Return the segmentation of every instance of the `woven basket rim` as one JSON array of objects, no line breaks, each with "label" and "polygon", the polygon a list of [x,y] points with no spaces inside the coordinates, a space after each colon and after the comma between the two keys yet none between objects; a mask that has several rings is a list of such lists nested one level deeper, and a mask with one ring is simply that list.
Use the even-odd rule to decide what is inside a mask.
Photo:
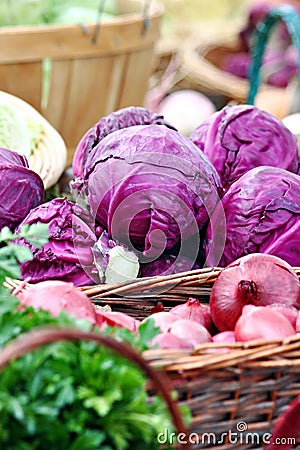
[{"label": "woven basket rim", "polygon": [[[276,340],[261,340],[245,342],[227,343],[210,342],[201,344],[192,349],[178,349],[174,350],[152,349],[143,352],[143,356],[152,364],[168,372],[178,374],[178,370],[184,373],[205,370],[228,369],[233,366],[245,369],[271,367],[300,366],[300,334],[295,334],[287,338]],[[219,267],[213,267],[188,271],[180,274],[150,277],[143,279],[142,278],[112,286],[107,285],[83,286],[79,288],[91,298],[98,296],[106,296],[116,292],[123,292],[126,287],[132,290],[175,281],[179,283],[189,285],[190,281],[206,285],[211,287],[218,275],[223,269]],[[14,280],[7,278],[5,286],[19,291],[30,286],[26,281]],[[295,271],[300,281],[300,267],[294,267]]]},{"label": "woven basket rim", "polygon": [[143,352],[143,357],[153,365],[161,368],[168,372],[187,372],[215,370],[220,369],[228,369],[234,366],[245,369],[269,367],[283,367],[300,366],[300,335],[296,334],[287,338],[279,340],[258,340],[246,342],[227,343],[221,344],[222,343],[211,342],[200,344],[191,350],[186,350],[150,349]]}]

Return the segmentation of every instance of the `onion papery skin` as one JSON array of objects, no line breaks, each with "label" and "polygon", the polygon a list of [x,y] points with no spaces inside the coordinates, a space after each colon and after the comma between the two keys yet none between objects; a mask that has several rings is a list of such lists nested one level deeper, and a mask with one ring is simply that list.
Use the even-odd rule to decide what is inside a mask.
[{"label": "onion papery skin", "polygon": [[211,316],[215,325],[219,331],[234,330],[235,325],[242,313],[243,307],[250,304],[257,306],[265,306],[275,304],[281,304],[287,307],[293,307],[299,310],[299,280],[293,268],[285,261],[273,255],[266,254],[254,253],[240,258],[222,270],[219,275],[212,288],[210,299],[210,304]]}]

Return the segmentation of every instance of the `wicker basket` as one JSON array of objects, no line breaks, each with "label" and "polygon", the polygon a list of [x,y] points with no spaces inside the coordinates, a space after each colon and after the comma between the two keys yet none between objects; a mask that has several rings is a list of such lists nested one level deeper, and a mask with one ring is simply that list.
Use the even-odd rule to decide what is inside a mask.
[{"label": "wicker basket", "polygon": [[[55,127],[65,140],[69,153],[68,164],[72,159],[73,152],[84,132],[102,117],[119,108],[132,105],[142,105],[154,63],[154,46],[159,36],[160,21],[163,13],[163,7],[152,1],[148,10],[145,6],[149,2],[142,0],[132,0],[127,2],[128,10],[112,20],[99,24],[60,26],[55,25],[22,27],[0,27],[0,89],[20,97],[35,108]],[[46,102],[43,90],[43,64],[51,59],[51,73]]]},{"label": "wicker basket", "polygon": [[[197,444],[195,448],[241,449],[250,448],[261,448],[272,429],[277,418],[293,399],[300,394],[300,336],[296,335],[283,341],[225,344],[229,351],[225,351],[220,343],[211,343],[199,345],[194,351],[186,350],[167,350],[155,349],[146,351],[143,356],[152,366],[162,369],[171,380],[170,384],[178,393],[178,403],[188,406],[192,413],[192,422],[189,432],[190,440]],[[204,303],[208,303],[212,286],[222,268],[206,268],[169,276],[161,276],[129,282],[114,286],[102,285],[82,288],[96,305],[110,305],[113,310],[124,312],[141,319],[150,314],[153,307],[161,303],[166,311],[173,306],[184,302],[190,297],[196,297]],[[300,268],[295,268],[296,273],[300,278]]]},{"label": "wicker basket", "polygon": [[[224,36],[217,35],[206,40],[202,38],[200,43],[196,36],[192,36],[185,41],[178,49],[180,57],[181,65],[180,69],[188,83],[193,87],[208,94],[218,94],[235,101],[245,103],[249,92],[249,81],[226,72],[221,69],[224,60],[228,55],[240,53],[241,49],[238,38],[235,34]],[[269,89],[265,84],[262,88]]]},{"label": "wicker basket", "polygon": [[[169,381],[169,388],[177,391],[179,404],[188,406],[192,414],[192,422],[188,432],[188,440],[197,444],[194,448],[218,448],[218,450],[256,448],[261,448],[266,442],[278,417],[295,397],[300,395],[300,336],[296,335],[282,341],[270,341],[226,344],[227,352],[223,350],[224,344],[216,343],[201,344],[194,350],[171,350],[153,349],[144,352],[143,356],[152,366],[163,371]],[[91,299],[95,305],[110,305],[113,311],[124,312],[138,319],[142,319],[150,314],[153,307],[162,304],[165,310],[177,304],[183,303],[190,297],[196,297],[204,303],[208,303],[211,289],[216,278],[222,269],[217,267],[189,271],[184,273],[140,279],[116,285],[105,285],[87,286],[81,288]],[[20,283],[9,279],[6,286],[20,288]],[[300,268],[294,268],[297,275],[300,280]]]}]

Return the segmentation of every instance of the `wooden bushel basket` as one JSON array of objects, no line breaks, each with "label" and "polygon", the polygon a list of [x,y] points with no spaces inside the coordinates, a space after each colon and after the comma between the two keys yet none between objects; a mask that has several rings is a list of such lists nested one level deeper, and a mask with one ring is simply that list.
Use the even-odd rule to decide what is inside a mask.
[{"label": "wooden bushel basket", "polygon": [[[154,67],[154,46],[159,37],[160,21],[164,10],[158,3],[141,0],[131,0],[125,3],[127,10],[122,10],[120,15],[111,20],[98,23],[95,16],[95,24],[79,25],[60,25],[4,27],[0,28],[0,89],[21,98],[33,106],[52,124],[65,140],[69,153],[69,164],[71,161],[73,152],[83,134],[102,117],[117,109],[128,106],[141,106],[148,87],[148,81]],[[52,62],[46,102],[44,98],[43,65],[46,60]]]}]

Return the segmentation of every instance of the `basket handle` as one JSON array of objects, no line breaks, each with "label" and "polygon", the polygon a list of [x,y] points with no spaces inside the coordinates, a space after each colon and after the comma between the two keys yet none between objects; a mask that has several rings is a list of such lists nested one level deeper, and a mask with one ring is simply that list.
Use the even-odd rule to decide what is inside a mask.
[{"label": "basket handle", "polygon": [[[105,6],[106,0],[99,0],[99,3],[96,16],[96,19],[94,32],[92,38],[92,44],[96,44],[100,33],[100,29]],[[151,3],[151,0],[143,0],[143,13],[142,11],[143,17],[143,27],[141,31],[141,35],[147,34],[146,33],[150,26],[150,16],[149,12]]]},{"label": "basket handle", "polygon": [[[12,360],[20,357],[46,344],[62,340],[85,340],[92,341],[109,348],[127,358],[139,366],[153,383],[158,392],[160,393],[166,404],[173,420],[173,423],[177,430],[178,434],[183,433],[187,436],[187,431],[183,423],[182,418],[177,405],[170,395],[167,376],[163,373],[152,367],[140,354],[127,344],[106,336],[101,335],[91,332],[87,332],[73,328],[43,327],[26,332],[11,341],[2,347],[0,353],[0,370],[3,370]],[[190,444],[184,444],[185,450],[191,450]]]},{"label": "basket handle", "polygon": [[298,56],[298,81],[300,78],[300,18],[295,9],[290,5],[283,5],[283,6],[276,8],[270,10],[267,14],[263,21],[259,23],[255,35],[255,43],[251,52],[252,56],[252,60],[249,71],[249,92],[247,102],[248,104],[253,105],[260,83],[260,71],[262,63],[262,60],[270,32],[278,21],[283,20],[291,37],[293,44],[297,50]]}]

